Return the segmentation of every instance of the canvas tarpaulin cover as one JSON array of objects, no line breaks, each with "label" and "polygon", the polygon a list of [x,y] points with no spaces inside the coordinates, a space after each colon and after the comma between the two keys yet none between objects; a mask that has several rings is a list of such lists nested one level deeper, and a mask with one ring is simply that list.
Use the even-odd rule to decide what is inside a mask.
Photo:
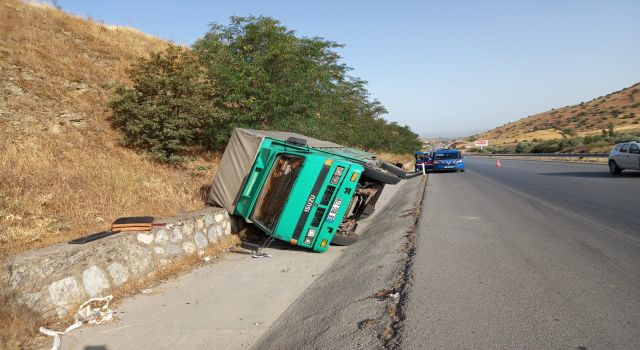
[{"label": "canvas tarpaulin cover", "polygon": [[225,208],[230,214],[234,213],[236,204],[259,151],[262,141],[266,138],[270,138],[285,141],[291,137],[303,139],[307,140],[307,146],[313,148],[343,148],[343,146],[333,143],[308,137],[300,134],[288,132],[274,131],[266,131],[236,128],[233,132],[223,155],[217,172],[214,178],[208,200],[210,204]]}]

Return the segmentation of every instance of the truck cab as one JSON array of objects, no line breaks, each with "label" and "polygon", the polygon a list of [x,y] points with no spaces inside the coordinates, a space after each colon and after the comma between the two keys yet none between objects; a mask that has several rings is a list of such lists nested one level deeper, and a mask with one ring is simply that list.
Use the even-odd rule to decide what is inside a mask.
[{"label": "truck cab", "polygon": [[332,242],[352,240],[360,216],[372,210],[385,184],[399,182],[399,177],[383,169],[375,167],[376,161],[372,154],[294,133],[240,129],[235,129],[223,156],[209,195],[209,203],[226,208],[232,214],[242,217],[247,223],[251,223],[271,237],[320,252],[326,251]]}]

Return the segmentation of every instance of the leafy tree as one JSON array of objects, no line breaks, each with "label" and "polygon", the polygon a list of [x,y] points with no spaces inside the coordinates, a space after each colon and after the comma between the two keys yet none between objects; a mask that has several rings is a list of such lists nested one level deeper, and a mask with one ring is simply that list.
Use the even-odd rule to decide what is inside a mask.
[{"label": "leafy tree", "polygon": [[217,91],[213,83],[206,78],[196,56],[191,50],[176,46],[170,46],[165,52],[152,54],[149,59],[140,61],[130,69],[129,74],[134,87],[119,86],[109,105],[113,109],[112,125],[121,131],[126,145],[146,150],[157,160],[170,163],[178,163],[182,161],[186,152],[195,146],[216,147],[227,141],[215,132],[227,119],[219,100],[216,96]]},{"label": "leafy tree", "polygon": [[371,101],[364,80],[348,76],[350,68],[340,62],[341,57],[334,50],[343,46],[320,38],[299,38],[278,21],[268,17],[232,17],[229,25],[212,24],[208,33],[193,46],[206,68],[210,79],[219,82],[225,105],[229,107],[233,125],[266,129],[288,130],[340,143],[374,149],[394,151],[412,151],[420,147],[417,134],[411,132],[409,128],[392,125],[381,117],[388,111],[377,101]]},{"label": "leafy tree", "polygon": [[332,88],[332,82],[344,74],[346,67],[338,62],[339,56],[330,50],[341,46],[333,42],[320,39],[297,38],[294,32],[281,25],[278,21],[267,17],[232,17],[230,26],[212,24],[208,33],[194,44],[194,49],[201,58],[211,80],[220,83],[225,105],[229,107],[235,123],[252,127],[271,128],[288,119],[295,121],[301,117],[308,118],[319,112],[327,94]]},{"label": "leafy tree", "polygon": [[387,122],[382,116],[388,112],[380,102],[371,99],[364,80],[349,76],[350,68],[340,62],[341,57],[334,51],[342,45],[319,38],[300,38],[276,20],[268,17],[232,17],[229,25],[212,24],[209,31],[189,49],[173,46],[138,63],[129,72],[134,87],[119,86],[110,105],[113,110],[112,124],[123,133],[126,145],[146,150],[160,161],[174,163],[179,162],[195,147],[217,150],[223,149],[233,127],[247,127],[260,129],[293,131],[339,143],[369,149],[396,152],[412,152],[421,147],[418,137],[409,127]]}]

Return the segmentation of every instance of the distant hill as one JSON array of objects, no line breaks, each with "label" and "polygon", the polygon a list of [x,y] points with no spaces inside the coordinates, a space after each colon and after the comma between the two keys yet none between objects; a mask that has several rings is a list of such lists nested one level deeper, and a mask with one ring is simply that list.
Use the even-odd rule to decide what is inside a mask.
[{"label": "distant hill", "polygon": [[616,131],[625,132],[640,131],[640,83],[612,93],[575,105],[554,109],[518,120],[474,136],[478,139],[489,139],[491,145],[504,145],[515,144],[519,142],[533,142],[552,139],[561,139],[573,136],[582,136],[599,134],[613,122]]},{"label": "distant hill", "polygon": [[92,20],[70,15],[52,7],[13,0],[0,0],[0,116],[0,254],[19,251],[106,229],[111,220],[124,215],[168,215],[202,206],[197,189],[211,180],[213,170],[210,162],[202,162],[200,167],[178,168],[162,166],[149,161],[143,156],[119,145],[120,135],[111,128],[107,120],[110,114],[105,102],[111,98],[113,86],[118,82],[127,83],[126,69],[139,58],[167,47],[168,42],[130,28],[114,27]]}]

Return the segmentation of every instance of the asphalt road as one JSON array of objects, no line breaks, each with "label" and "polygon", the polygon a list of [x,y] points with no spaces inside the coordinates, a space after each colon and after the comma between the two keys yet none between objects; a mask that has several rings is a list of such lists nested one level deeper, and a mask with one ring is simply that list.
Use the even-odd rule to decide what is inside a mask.
[{"label": "asphalt road", "polygon": [[495,168],[495,160],[466,158],[467,172],[434,174],[429,177],[411,271],[412,275],[406,290],[406,299],[401,306],[404,316],[399,334],[400,349],[640,349],[640,174],[632,174],[613,178],[608,175],[606,166],[570,163],[504,160],[500,169]]}]

